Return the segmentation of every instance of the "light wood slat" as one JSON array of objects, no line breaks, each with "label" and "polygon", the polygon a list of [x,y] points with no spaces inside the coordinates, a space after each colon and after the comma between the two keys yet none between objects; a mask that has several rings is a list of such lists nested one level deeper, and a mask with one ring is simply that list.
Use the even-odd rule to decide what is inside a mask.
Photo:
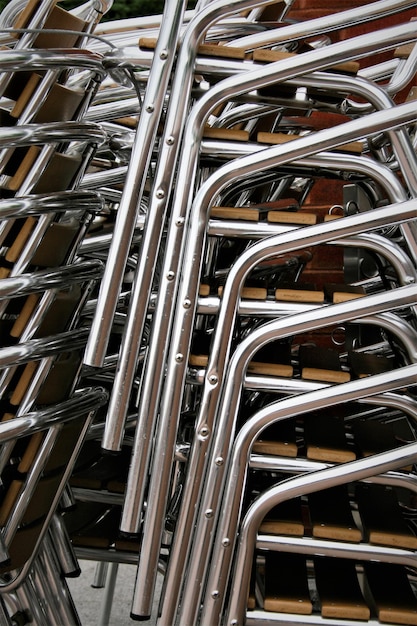
[{"label": "light wood slat", "polygon": [[249,134],[246,130],[219,128],[206,126],[204,129],[203,136],[206,138],[217,139],[221,140],[245,142],[249,141]]},{"label": "light wood slat", "polygon": [[[245,60],[245,50],[237,47],[230,47],[219,44],[200,44],[198,47],[198,55],[203,56],[208,56],[224,58],[229,58],[239,60]],[[140,49],[154,51],[157,43],[157,38],[147,37],[140,37],[138,44]]]},{"label": "light wood slat", "polygon": [[[282,133],[260,132],[257,135],[257,141],[260,143],[275,145],[283,144],[297,139],[301,136]],[[351,142],[340,145],[332,149],[334,151],[348,152],[357,154],[361,154],[363,150],[363,145],[361,141],[357,141],[355,142]]]},{"label": "light wood slat", "polygon": [[[278,50],[262,49],[260,48],[253,51],[253,60],[259,62],[273,62],[293,58],[297,54]],[[358,62],[354,61],[349,61],[334,65],[331,69],[333,71],[338,71],[351,74],[356,74],[360,66]]]},{"label": "light wood slat", "polygon": [[359,512],[367,539],[371,543],[379,545],[415,550],[417,549],[417,538],[408,525],[404,518],[395,492],[392,488],[381,485],[366,485],[358,484],[356,490],[356,496],[358,503],[358,508]]},{"label": "light wood slat", "polygon": [[302,537],[305,532],[305,528],[302,516],[301,504],[300,499],[296,498],[282,503],[275,507],[266,515],[259,528],[260,533],[276,535],[286,535]]},{"label": "light wood slat", "polygon": [[216,206],[212,208],[210,214],[212,218],[240,220],[251,221],[259,222],[260,213],[256,208],[236,207],[230,207]]},{"label": "light wood slat", "polygon": [[22,400],[24,396],[36,370],[38,366],[38,362],[32,361],[25,365],[22,373],[10,397],[9,403],[13,406],[18,406]]},{"label": "light wood slat", "polygon": [[32,217],[25,218],[25,220],[18,234],[13,242],[9,248],[5,256],[6,261],[12,263],[16,262],[32,232],[36,224],[36,219]]},{"label": "light wood slat", "polygon": [[39,297],[34,294],[30,294],[26,299],[24,304],[16,320],[11,329],[10,333],[11,337],[19,338],[26,327],[31,317],[34,312],[39,301]]},{"label": "light wood slat", "polygon": [[312,524],[312,535],[317,538],[356,543],[362,541],[362,533],[355,522],[349,501],[348,493],[346,487],[335,487],[311,494],[308,499],[310,515]]},{"label": "light wood slat", "polygon": [[320,599],[321,609],[321,613],[324,618],[338,619],[363,620],[369,620],[370,616],[370,609],[363,596],[359,583],[354,561],[340,559],[326,558],[314,558],[314,564],[316,584]]},{"label": "light wood slat", "polygon": [[295,458],[298,452],[295,424],[294,420],[286,420],[283,422],[277,422],[267,427],[253,444],[253,452],[257,454],[264,454],[269,455],[290,457]]},{"label": "light wood slat", "polygon": [[304,212],[282,211],[269,211],[267,215],[268,221],[272,223],[276,223],[308,225],[313,225],[317,223],[317,216],[311,213]]},{"label": "light wood slat", "polygon": [[337,463],[349,462],[356,459],[356,454],[354,449],[348,445],[345,429],[343,422],[336,417],[325,415],[313,415],[304,419],[304,436],[307,458],[312,460]]},{"label": "light wood slat", "polygon": [[349,372],[330,370],[318,368],[313,368],[307,367],[303,368],[301,374],[303,379],[308,380],[312,380],[324,382],[335,383],[342,383],[350,381],[351,378]]},{"label": "light wood slat", "polygon": [[320,304],[324,302],[324,292],[321,290],[299,289],[283,288],[279,288],[275,290],[275,299],[281,301],[293,302],[316,303]]},{"label": "light wood slat", "polygon": [[274,552],[268,552],[265,557],[265,586],[264,611],[280,612],[304,615],[311,615],[313,608],[308,588],[306,560],[304,556],[297,554],[290,554]]},{"label": "light wood slat", "polygon": [[350,373],[342,370],[339,360],[339,355],[335,350],[319,348],[315,346],[301,345],[299,349],[299,360],[302,379],[310,380],[314,380],[333,383],[341,383],[350,381]]},{"label": "light wood slat", "polygon": [[364,564],[364,568],[367,582],[375,607],[378,618],[383,624],[385,622],[409,626],[417,626],[417,601],[411,587],[404,566],[388,563],[376,563],[370,562]]},{"label": "light wood slat", "polygon": [[[265,300],[267,296],[267,289],[258,287],[243,287],[241,293],[241,297],[253,300]],[[218,289],[218,296],[222,296],[223,292],[223,288],[221,285]]]}]

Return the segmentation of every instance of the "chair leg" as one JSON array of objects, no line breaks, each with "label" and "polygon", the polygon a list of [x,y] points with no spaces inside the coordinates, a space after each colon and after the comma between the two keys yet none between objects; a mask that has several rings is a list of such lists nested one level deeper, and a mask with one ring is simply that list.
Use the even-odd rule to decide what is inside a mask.
[{"label": "chair leg", "polygon": [[104,600],[101,612],[99,623],[100,626],[110,626],[110,618],[114,595],[117,578],[119,564],[115,562],[108,563],[108,570],[106,583]]}]

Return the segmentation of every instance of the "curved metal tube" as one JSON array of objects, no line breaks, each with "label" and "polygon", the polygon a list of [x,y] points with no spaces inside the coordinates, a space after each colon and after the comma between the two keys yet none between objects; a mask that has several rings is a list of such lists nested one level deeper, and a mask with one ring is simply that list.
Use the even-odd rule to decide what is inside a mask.
[{"label": "curved metal tube", "polygon": [[64,212],[99,212],[105,207],[102,199],[97,193],[88,191],[75,190],[51,194],[36,194],[0,200],[0,219],[18,218],[43,214],[53,212],[53,213]]},{"label": "curved metal tube", "polygon": [[7,147],[16,147],[50,143],[82,141],[99,145],[105,143],[107,136],[103,131],[101,126],[92,122],[68,122],[53,122],[42,124],[29,124],[13,127],[2,127],[0,130],[0,148]]},{"label": "curved metal tube", "polygon": [[2,72],[8,72],[46,70],[55,68],[62,69],[63,67],[87,69],[94,71],[97,75],[106,76],[106,71],[103,65],[103,56],[86,49],[72,48],[74,49],[65,49],[65,53],[59,50],[39,49],[15,49],[10,50],[4,50],[0,51],[0,67]]},{"label": "curved metal tube", "polygon": [[[384,88],[360,76],[345,76],[334,73],[328,74],[319,71],[315,71],[308,75],[304,75],[300,78],[290,78],[285,84],[310,88],[331,90],[337,93],[349,95],[354,94],[366,100],[367,104],[366,113],[372,112],[372,107],[378,110],[394,107],[393,101]],[[405,130],[399,128],[396,132],[388,131],[395,153],[404,171],[410,190],[417,194],[417,176],[411,164],[415,162],[415,155],[410,138]],[[349,110],[350,114],[354,113],[353,106]],[[220,117],[216,126],[222,122]],[[415,71],[415,65],[416,61],[411,69]],[[359,111],[364,114],[362,107]],[[246,70],[250,72],[250,65]],[[329,46],[330,51],[333,46]]]},{"label": "curved metal tube", "polygon": [[103,268],[103,262],[91,260],[67,266],[63,266],[57,269],[49,269],[2,279],[0,282],[0,299],[19,297],[33,293],[37,293],[53,289],[64,289],[73,283],[78,284],[85,281],[97,280],[100,278]]},{"label": "curved metal tube", "polygon": [[[178,256],[178,251],[182,246],[181,241],[184,224],[184,216],[186,203],[191,201],[192,185],[188,185],[188,192],[178,200],[175,196],[173,209],[172,220],[176,227],[171,230],[167,245],[167,259],[162,272],[159,301],[155,314],[155,325],[158,330],[158,337],[157,346],[153,344],[151,338],[150,351],[143,389],[143,405],[146,409],[146,419],[156,411],[155,395],[157,391],[154,384],[156,371],[161,371],[164,354],[161,344],[161,336],[169,336],[169,312],[170,303],[175,299],[174,282],[178,267],[181,263]],[[199,143],[199,135],[202,131],[203,122],[211,107],[230,96],[230,90],[236,89],[238,93],[248,90],[247,75],[238,80],[234,77],[211,90],[205,99],[192,111],[186,138],[184,143],[187,147],[182,156],[179,169],[187,173],[187,179],[196,166],[196,153]],[[255,157],[251,156],[245,162],[245,157],[221,168],[211,177],[210,182],[202,187],[195,199],[194,206],[213,203],[217,195],[231,179],[233,170],[235,179],[237,170],[242,178],[248,174],[249,169],[245,169],[245,163],[255,162]],[[289,150],[287,145],[278,147],[268,164],[265,158],[268,148],[259,154],[259,167],[277,166],[292,159],[279,158],[278,154],[288,151],[293,152],[295,159],[329,147],[321,142],[322,134],[327,132],[327,137],[332,137],[333,146],[343,143],[343,138],[339,135],[336,141],[334,131],[321,131],[313,137],[300,138],[291,143],[303,142],[307,150],[303,153],[295,151],[295,144]],[[191,219],[193,232],[190,239],[193,243],[188,248],[192,268],[197,273],[197,268],[195,262],[196,255],[194,250],[202,249],[205,232],[204,221],[201,217]],[[185,301],[193,291],[194,280],[187,282],[187,293],[184,298],[180,297],[180,301]],[[361,120],[354,120],[343,125],[342,135],[350,124],[360,124]],[[384,128],[390,127],[386,122],[386,115],[388,111],[383,111],[380,116],[384,121]],[[123,524],[124,528],[131,524],[125,520],[131,517],[131,513],[126,513]],[[260,86],[257,82],[250,80],[250,87]],[[285,74],[288,68],[282,66],[286,63],[280,66]],[[370,119],[366,124],[362,121],[369,131]],[[183,264],[187,267],[189,260],[184,260]],[[227,84],[227,90],[223,93],[224,84]],[[329,51],[325,59],[329,63]],[[147,392],[150,385],[153,392]],[[213,181],[217,178],[218,187]],[[199,233],[195,232],[200,225]],[[316,141],[316,145],[310,145]],[[226,173],[230,173],[230,179]],[[206,197],[203,191],[207,191]]]},{"label": "curved metal tube", "polygon": [[36,360],[62,352],[70,349],[75,350],[84,347],[88,334],[88,329],[84,328],[63,332],[58,335],[51,336],[39,339],[32,339],[17,345],[0,348],[0,369],[26,363],[32,360]]},{"label": "curved metal tube", "polygon": [[[154,193],[151,199],[142,240],[142,251],[136,273],[125,331],[123,336],[119,367],[116,373],[114,390],[110,400],[107,423],[103,441],[103,447],[112,450],[119,448],[123,434],[128,399],[137,365],[137,352],[148,308],[148,300],[145,294],[149,294],[162,232],[162,226],[174,172],[175,161],[180,147],[180,139],[183,129],[182,125],[187,113],[188,90],[193,73],[193,61],[197,51],[198,43],[211,23],[217,19],[239,8],[245,8],[250,4],[249,0],[226,6],[222,0],[210,3],[206,10],[191,21],[183,39],[177,64],[183,70],[176,73],[173,84],[163,142],[155,176]],[[90,364],[97,363],[96,358],[90,358],[92,344],[93,350],[103,356],[106,343],[105,329],[111,327],[109,298],[104,289],[102,306],[106,307],[106,316],[100,315],[100,324],[93,322],[91,337],[86,349],[85,363]],[[114,287],[114,281],[111,264],[109,267],[109,276]],[[142,500],[137,492],[135,502]],[[261,5],[268,4],[264,0],[255,4]],[[148,453],[145,449],[144,456],[148,459]],[[142,440],[142,434],[137,436]]]},{"label": "curved metal tube", "polygon": [[265,46],[271,43],[275,44],[293,41],[307,36],[310,37],[317,34],[324,34],[343,27],[347,24],[351,25],[364,23],[369,21],[388,16],[406,9],[415,7],[412,0],[380,0],[379,2],[375,2],[336,13],[323,17],[312,19],[271,30],[261,33],[257,33],[232,41],[228,45],[232,47],[241,47],[247,50]]},{"label": "curved metal tube", "polygon": [[[32,29],[41,28],[50,12],[53,8],[55,4],[55,0],[46,0],[46,1],[37,6],[27,25],[27,28]],[[32,32],[23,33],[16,43],[14,49],[23,49],[27,47],[30,48],[36,35]],[[6,74],[0,77],[0,93],[2,96],[8,83],[9,78]]]},{"label": "curved metal tube", "polygon": [[[353,174],[365,175],[378,184],[391,202],[399,202],[409,199],[406,191],[393,171],[383,163],[376,161],[365,155],[354,155],[322,151],[317,154],[300,158],[295,162],[281,167],[290,173],[301,168],[334,171],[346,171]],[[265,150],[265,145],[248,142],[228,142],[216,140],[203,139],[201,146],[201,155],[223,160],[228,160],[246,156]],[[250,223],[245,226],[250,229]]]}]

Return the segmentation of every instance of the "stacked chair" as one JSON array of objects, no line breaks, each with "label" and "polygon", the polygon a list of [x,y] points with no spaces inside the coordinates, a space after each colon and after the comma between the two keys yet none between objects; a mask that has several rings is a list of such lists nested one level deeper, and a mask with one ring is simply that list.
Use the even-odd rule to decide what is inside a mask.
[{"label": "stacked chair", "polygon": [[[1,13],[0,136],[1,477],[0,492],[0,624],[81,625],[66,579],[80,575],[84,559],[96,562],[98,587],[110,563],[100,624],[108,624],[118,564],[127,563],[137,568],[129,617],[165,626],[272,624],[417,624],[417,506],[416,459],[417,305],[416,2],[407,0],[336,3],[336,7],[306,0],[200,0],[191,7],[183,0],[167,1],[162,15],[111,20],[111,3],[93,1],[68,10],[49,0],[12,0]],[[156,591],[158,571],[162,576],[162,591]]]},{"label": "stacked chair", "polygon": [[102,274],[102,260],[78,257],[78,249],[93,221],[103,211],[103,200],[96,192],[80,190],[79,184],[96,150],[105,143],[106,133],[99,125],[84,120],[84,114],[106,74],[100,56],[81,46],[83,40],[100,18],[100,12],[92,6],[85,6],[85,16],[75,16],[51,2],[31,3],[23,7],[9,6],[2,25],[2,43],[1,232],[1,346],[2,492],[2,623],[77,624],[78,616],[62,574],[77,575],[79,569],[68,534],[63,531],[62,511],[72,506],[67,484],[94,415],[108,401],[104,387],[80,382],[82,356],[89,329],[83,320],[83,310]]}]

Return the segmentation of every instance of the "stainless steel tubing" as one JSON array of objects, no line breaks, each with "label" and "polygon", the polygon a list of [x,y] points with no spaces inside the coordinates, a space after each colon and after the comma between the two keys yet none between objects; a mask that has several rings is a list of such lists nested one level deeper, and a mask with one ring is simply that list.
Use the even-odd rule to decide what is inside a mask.
[{"label": "stainless steel tubing", "polygon": [[380,0],[363,6],[338,12],[330,15],[288,25],[282,28],[274,29],[241,38],[229,43],[230,46],[242,47],[248,49],[259,47],[263,47],[269,44],[276,45],[315,35],[327,33],[340,28],[347,24],[358,24],[388,16],[406,9],[415,7],[412,0]]},{"label": "stainless steel tubing", "polygon": [[10,614],[5,605],[4,599],[0,597],[0,616],[1,620],[4,625],[5,626],[14,626],[14,625],[10,616]]},{"label": "stainless steel tubing", "polygon": [[[40,601],[39,604],[42,604],[45,615],[45,621],[52,626],[58,626],[58,608],[56,600],[53,593],[47,594],[50,595],[48,604],[45,600],[47,583],[44,570],[38,566],[38,562],[34,562],[30,577],[36,596]],[[53,583],[52,581],[51,587],[53,587]]]},{"label": "stainless steel tubing", "polygon": [[43,541],[38,554],[35,560],[35,569],[40,575],[43,580],[43,588],[45,604],[49,602],[53,606],[55,622],[58,626],[61,624],[81,624],[80,619],[74,605],[65,579],[63,579],[55,554],[55,548],[47,534]]},{"label": "stainless steel tubing", "polygon": [[0,283],[0,299],[7,299],[24,295],[31,293],[37,293],[58,288],[67,288],[69,285],[81,282],[93,280],[98,280],[102,273],[103,265],[101,261],[89,260],[72,265],[64,266],[57,269],[45,270],[40,270],[37,272],[22,274],[8,278],[2,279]]},{"label": "stainless steel tubing", "polygon": [[109,569],[107,577],[106,586],[105,599],[101,609],[100,617],[100,621],[99,623],[103,626],[109,626],[110,622],[110,618],[111,610],[117,577],[118,570],[119,564],[116,562],[110,562],[108,569]]},{"label": "stainless steel tubing", "polygon": [[[342,93],[354,94],[361,98],[365,98],[375,109],[380,110],[388,109],[393,107],[394,103],[384,89],[373,83],[360,78],[359,76],[353,77],[347,77],[336,75],[327,75],[322,72],[315,72],[309,76],[304,76],[300,79],[296,79],[285,81],[289,84],[308,87],[309,86],[321,89],[331,88],[336,89]],[[387,130],[393,147],[394,152],[397,156],[399,166],[404,175],[409,191],[416,198],[417,186],[417,179],[415,163],[416,158],[414,150],[409,136],[405,130],[400,128],[394,132]],[[415,257],[415,249],[412,249]]]},{"label": "stainless steel tubing", "polygon": [[50,428],[46,434],[45,438],[37,454],[37,456],[28,474],[28,478],[27,483],[20,494],[14,507],[13,512],[7,521],[3,530],[3,534],[6,547],[9,546],[16,533],[18,527],[32,497],[38,481],[44,468],[46,462],[56,442],[60,427],[57,425]]},{"label": "stainless steel tubing", "polygon": [[82,348],[85,344],[86,338],[88,334],[88,329],[84,328],[64,332],[50,337],[35,339],[31,339],[21,344],[0,348],[0,368],[9,367],[16,365],[25,363],[31,360],[35,360],[52,355],[57,354],[70,348],[73,349]]},{"label": "stainless steel tubing", "polygon": [[99,145],[103,144],[106,139],[106,135],[103,131],[100,125],[90,122],[51,122],[47,124],[30,124],[13,127],[2,127],[0,134],[0,147],[15,147],[64,142],[79,141],[83,141]]},{"label": "stainless steel tubing", "polygon": [[97,311],[93,319],[90,338],[86,348],[85,363],[93,366],[102,365],[107,347],[112,321],[116,308],[127,258],[129,251],[150,162],[152,147],[156,139],[157,127],[160,120],[165,97],[178,43],[180,29],[185,8],[183,0],[166,3],[157,44],[151,68],[141,114],[135,136],[130,166],[127,173],[122,197],[109,254],[109,260],[103,277],[101,290],[97,302]]},{"label": "stainless steel tubing", "polygon": [[47,70],[55,67],[60,69],[65,68],[76,68],[89,70],[102,77],[106,76],[106,71],[103,66],[103,59],[102,55],[94,53],[88,50],[83,50],[76,48],[65,50],[65,53],[58,50],[39,49],[35,50],[26,49],[24,50],[2,50],[0,53],[0,63],[1,71],[6,73],[27,70]]},{"label": "stainless steel tubing", "polygon": [[0,439],[3,444],[18,437],[30,435],[43,430],[53,425],[61,420],[66,421],[79,418],[89,412],[102,405],[106,402],[108,396],[104,389],[100,388],[94,389],[86,389],[78,391],[72,398],[56,405],[40,410],[31,412],[26,415],[7,422],[2,423],[0,430]]},{"label": "stainless steel tubing", "polygon": [[48,534],[45,538],[44,542],[48,541],[48,545],[53,546],[53,551],[58,564],[59,571],[66,577],[77,577],[80,573],[80,566],[77,559],[74,548],[70,540],[65,523],[61,515],[56,514],[52,516],[50,525],[48,530]]},{"label": "stainless steel tubing", "polygon": [[[258,168],[262,166],[266,168],[276,166],[281,162],[285,162],[285,152],[292,153],[296,159],[298,155],[294,145],[298,143],[307,151],[314,152],[315,148],[315,143],[319,144],[320,131],[313,137],[301,138],[294,141],[292,146],[288,149],[288,145],[271,148],[266,149],[257,155],[253,155],[247,158],[243,157],[239,160],[239,165],[233,162],[222,167],[215,173],[205,186],[201,188],[196,197],[194,204],[195,207],[203,206],[204,202],[212,205],[216,196],[229,181],[239,166],[239,177],[247,175],[252,169],[249,164],[251,162]],[[322,131],[323,137],[332,135],[331,142],[335,144],[335,141],[342,143],[345,136],[344,131],[351,125],[361,124],[365,120],[354,120],[343,125],[343,132],[342,129],[336,140],[334,134],[327,131]],[[202,242],[206,232],[196,233],[200,223],[196,220],[192,220],[190,237],[190,241],[198,242],[198,246]],[[183,278],[185,291],[190,293],[194,292],[194,282],[190,281],[188,276]],[[188,273],[192,268],[195,278],[199,275],[194,265],[185,263],[186,269],[188,264]],[[368,119],[368,129],[372,116],[376,120],[380,113],[378,112],[371,115]],[[303,230],[297,236],[301,237],[308,236],[308,231]],[[407,106],[408,112],[412,115],[413,106],[401,105],[398,109],[402,106]],[[194,257],[192,253],[193,249],[191,245],[186,252]],[[332,227],[324,225],[325,233],[329,227],[329,234]],[[381,112],[382,119],[389,112]],[[189,296],[185,292],[183,300]],[[388,217],[387,224],[392,216]],[[207,194],[205,200],[203,200],[205,194]],[[247,168],[244,166],[248,164]]]},{"label": "stainless steel tubing", "polygon": [[97,193],[93,192],[78,190],[66,191],[55,194],[32,194],[26,197],[22,196],[8,199],[2,199],[0,202],[0,219],[4,219],[24,217],[31,215],[40,215],[44,213],[52,212],[56,213],[70,211],[92,212],[94,213],[103,210],[103,200]]},{"label": "stainless steel tubing", "polygon": [[[41,28],[51,10],[55,4],[54,0],[48,0],[42,3],[37,7],[28,24],[28,28],[35,29]],[[30,47],[34,38],[34,33],[24,33],[15,44],[15,48],[21,48]],[[6,75],[0,78],[0,92],[2,96],[9,78]],[[21,8],[20,3],[17,7]]]}]

